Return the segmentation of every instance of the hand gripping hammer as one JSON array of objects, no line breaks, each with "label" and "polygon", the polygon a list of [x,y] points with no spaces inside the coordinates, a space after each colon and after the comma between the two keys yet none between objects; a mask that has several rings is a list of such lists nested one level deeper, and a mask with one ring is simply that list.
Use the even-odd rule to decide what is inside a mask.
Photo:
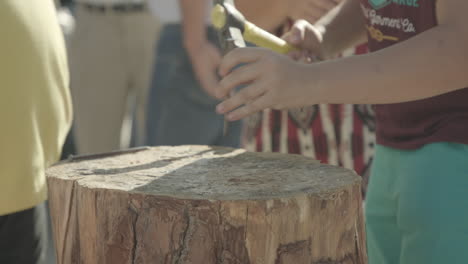
[{"label": "hand gripping hammer", "polygon": [[[223,53],[226,54],[236,48],[241,48],[246,46],[246,41],[256,45],[256,46],[268,48],[279,53],[286,54],[296,49],[295,48],[282,39],[258,27],[252,23],[246,20],[244,16],[235,8],[234,0],[214,0],[215,5],[212,10],[211,17],[213,26],[217,29],[219,41]],[[224,135],[227,135],[229,122],[225,121],[224,128]]]}]

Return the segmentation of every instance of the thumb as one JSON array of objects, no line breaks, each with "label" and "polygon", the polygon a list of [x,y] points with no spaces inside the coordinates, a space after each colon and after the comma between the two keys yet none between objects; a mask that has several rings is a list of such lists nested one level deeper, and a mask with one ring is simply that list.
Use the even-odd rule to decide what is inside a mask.
[{"label": "thumb", "polygon": [[[315,56],[319,57],[323,57],[323,52],[322,48],[324,28],[320,26],[316,26],[312,25],[305,20],[298,20],[294,25],[290,31],[290,35],[287,37],[292,39],[291,40],[299,38],[299,41],[295,43],[291,42],[290,43],[295,46],[302,50],[306,50]],[[294,34],[296,36],[293,38]]]}]

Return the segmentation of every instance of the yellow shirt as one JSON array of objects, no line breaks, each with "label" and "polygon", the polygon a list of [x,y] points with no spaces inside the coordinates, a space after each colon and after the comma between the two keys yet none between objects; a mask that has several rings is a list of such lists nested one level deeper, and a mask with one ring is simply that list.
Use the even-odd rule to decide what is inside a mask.
[{"label": "yellow shirt", "polygon": [[45,169],[58,160],[62,146],[71,122],[71,105],[68,87],[69,80],[65,48],[62,35],[59,28],[54,7],[53,0],[0,0],[0,216],[33,207],[46,199],[47,191],[45,175]]}]

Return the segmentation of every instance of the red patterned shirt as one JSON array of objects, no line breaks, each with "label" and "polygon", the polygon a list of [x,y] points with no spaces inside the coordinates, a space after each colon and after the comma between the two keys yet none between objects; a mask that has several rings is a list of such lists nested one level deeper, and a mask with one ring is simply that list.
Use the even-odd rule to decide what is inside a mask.
[{"label": "red patterned shirt", "polygon": [[[360,175],[367,179],[370,165],[373,157],[375,140],[375,127],[374,114],[371,107],[367,105],[351,105],[347,104],[331,105],[323,104],[304,108],[280,111],[276,110],[266,110],[249,118],[245,122],[243,136],[243,146],[250,151],[269,152],[277,152],[304,155],[332,165],[338,165],[354,170]],[[367,53],[367,48],[365,44],[343,54],[343,56]]]}]

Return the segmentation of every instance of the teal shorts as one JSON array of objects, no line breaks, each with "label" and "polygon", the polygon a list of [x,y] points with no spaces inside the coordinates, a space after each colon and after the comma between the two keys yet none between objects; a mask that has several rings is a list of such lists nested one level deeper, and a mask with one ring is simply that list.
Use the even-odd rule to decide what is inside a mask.
[{"label": "teal shorts", "polygon": [[365,211],[369,264],[468,264],[468,145],[449,143],[433,143],[416,150],[399,150],[382,146],[377,146],[366,201]]}]

